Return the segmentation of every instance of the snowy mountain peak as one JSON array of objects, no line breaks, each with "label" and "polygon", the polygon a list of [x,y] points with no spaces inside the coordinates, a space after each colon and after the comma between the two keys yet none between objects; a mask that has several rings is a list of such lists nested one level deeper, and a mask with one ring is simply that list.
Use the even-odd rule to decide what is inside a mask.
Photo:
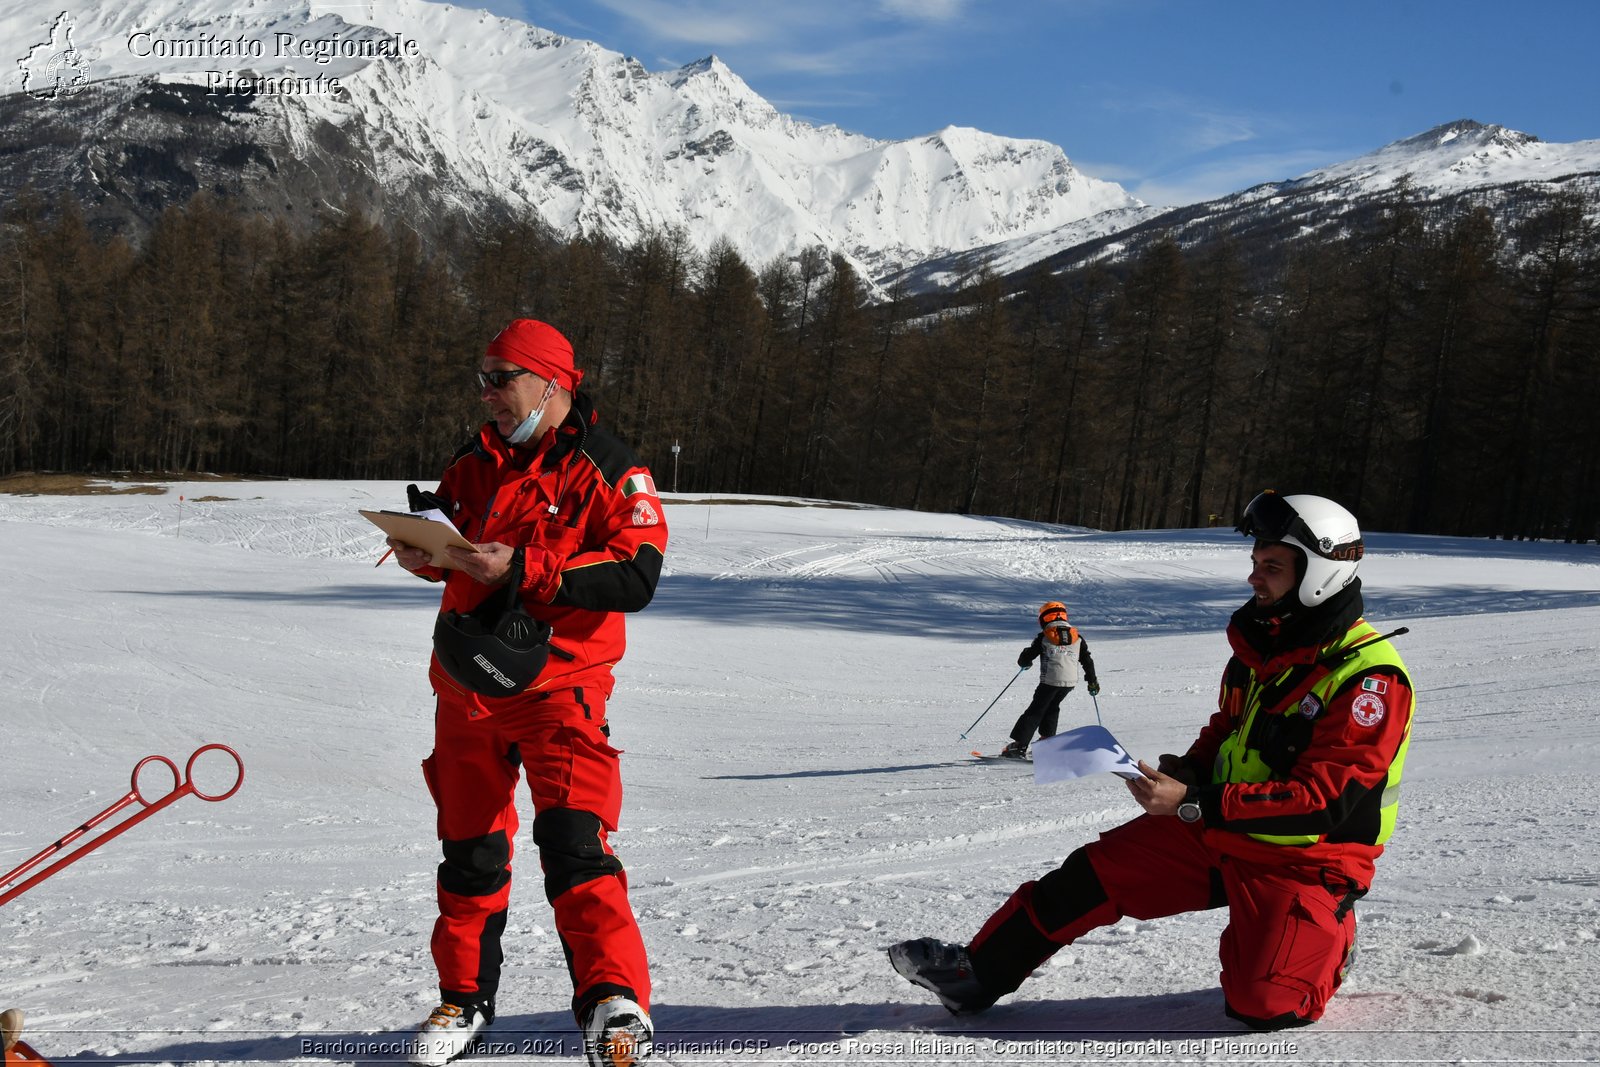
[{"label": "snowy mountain peak", "polygon": [[[135,0],[94,6],[77,19],[72,38],[118,118],[107,126],[141,130],[115,143],[98,143],[94,129],[71,131],[85,143],[38,148],[50,161],[16,159],[0,178],[53,169],[89,204],[163,204],[205,186],[282,205],[295,195],[272,186],[299,172],[312,207],[349,200],[351,187],[364,191],[367,209],[414,223],[456,208],[532,211],[560,233],[602,235],[627,245],[654,229],[681,227],[701,249],[724,237],[755,267],[819,244],[848,258],[865,279],[881,278],[922,260],[1047,231],[1101,212],[1139,204],[1120,187],[1078,174],[1059,147],[951,126],[928,138],[886,141],[785,117],[714,54],[662,74],[619,52],[483,11],[418,0]],[[172,193],[127,195],[143,175],[115,171],[129,137],[162,145]],[[9,40],[48,41],[54,14],[24,0],[0,0],[0,34]],[[214,80],[218,72],[237,78],[322,79],[310,92],[237,94],[219,103]],[[175,86],[198,112],[180,121],[138,102],[145,85]],[[218,157],[266,160],[252,173],[216,172]]]},{"label": "snowy mountain peak", "polygon": [[711,55],[660,76],[665,82],[686,99],[717,114],[732,114],[753,125],[764,126],[782,118],[776,108],[754,91],[717,56]]},{"label": "snowy mountain peak", "polygon": [[694,78],[705,77],[723,85],[737,86],[738,91],[750,92],[748,87],[717,55],[713,54],[685,65],[670,73],[668,77],[671,84],[678,87]]},{"label": "snowy mountain peak", "polygon": [[1469,119],[1462,119],[1440,125],[1416,135],[1393,143],[1378,151],[1399,150],[1426,151],[1448,147],[1455,152],[1465,147],[1500,147],[1514,149],[1541,142],[1538,137],[1497,125],[1485,124]]},{"label": "snowy mountain peak", "polygon": [[1433,127],[1370,152],[1290,179],[1263,183],[1211,201],[1160,211],[1146,209],[1108,211],[1043,235],[1032,235],[981,251],[920,264],[909,279],[912,284],[945,284],[981,257],[1003,273],[1014,273],[1045,260],[1059,271],[1106,257],[1134,257],[1153,242],[1171,237],[1186,247],[1199,247],[1222,233],[1268,269],[1299,242],[1347,234],[1354,214],[1392,193],[1396,182],[1404,177],[1417,200],[1445,208],[1461,199],[1488,210],[1504,223],[1512,223],[1549,197],[1571,189],[1600,189],[1600,140],[1555,144],[1510,128],[1463,119]]},{"label": "snowy mountain peak", "polygon": [[[1281,188],[1356,184],[1369,192],[1407,175],[1417,189],[1433,194],[1446,194],[1481,185],[1547,181],[1573,174],[1600,170],[1600,141],[1550,143],[1520,131],[1464,119],[1447,123],[1389,144],[1370,153],[1300,176]],[[1264,186],[1265,193],[1281,187]]]}]

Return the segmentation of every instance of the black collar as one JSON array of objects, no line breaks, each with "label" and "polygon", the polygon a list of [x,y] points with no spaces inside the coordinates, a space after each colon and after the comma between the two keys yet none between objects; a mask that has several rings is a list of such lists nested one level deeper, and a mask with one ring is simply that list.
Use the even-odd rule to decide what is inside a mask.
[{"label": "black collar", "polygon": [[545,454],[542,465],[544,469],[552,469],[580,450],[586,442],[589,431],[597,416],[592,400],[584,393],[576,393],[573,397],[571,406],[561,425],[555,430],[555,439]]},{"label": "black collar", "polygon": [[1285,663],[1314,658],[1320,648],[1343,634],[1361,618],[1365,608],[1358,577],[1322,604],[1309,608],[1300,605],[1295,595],[1267,608],[1257,607],[1253,599],[1234,612],[1227,629],[1235,652],[1255,666],[1283,657]]}]

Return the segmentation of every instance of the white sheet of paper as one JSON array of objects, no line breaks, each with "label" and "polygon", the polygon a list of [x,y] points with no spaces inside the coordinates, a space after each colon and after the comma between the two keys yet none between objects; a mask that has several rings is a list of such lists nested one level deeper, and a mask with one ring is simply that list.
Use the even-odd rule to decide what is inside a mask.
[{"label": "white sheet of paper", "polygon": [[454,523],[439,509],[435,508],[419,511],[414,511],[410,513],[419,518],[423,518],[432,521],[438,522],[455,529]]},{"label": "white sheet of paper", "polygon": [[1078,728],[1036,741],[1031,748],[1035,782],[1039,784],[1109,772],[1126,779],[1142,777],[1135,760],[1104,726],[1095,725]]}]

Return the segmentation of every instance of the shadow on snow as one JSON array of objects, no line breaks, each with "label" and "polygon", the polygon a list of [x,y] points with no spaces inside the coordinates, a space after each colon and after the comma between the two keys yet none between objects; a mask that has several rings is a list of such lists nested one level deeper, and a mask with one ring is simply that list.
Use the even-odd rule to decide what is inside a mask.
[{"label": "shadow on snow", "polygon": [[[1004,1058],[1007,1044],[1095,1041],[1177,1041],[1249,1033],[1223,1015],[1220,992],[1212,989],[1140,997],[1117,996],[1067,1000],[1021,1000],[997,1006],[982,1015],[956,1018],[934,1004],[897,1002],[736,1007],[659,1003],[654,1008],[657,1048],[666,1061],[677,1055],[731,1055],[773,1053],[849,1056],[853,1040],[866,1034],[873,1045],[892,1042],[954,1045],[935,1053],[950,1056],[969,1046],[974,1053]],[[405,1063],[410,1050],[411,1030],[387,1032],[327,1032],[250,1037],[220,1034],[211,1040],[188,1040],[138,1053],[54,1055],[57,1066],[167,1062],[283,1063],[299,1058],[348,1063]],[[501,1017],[485,1034],[485,1047],[463,1063],[491,1062],[498,1057],[529,1059],[582,1057],[581,1043],[570,1014],[560,1011]]]}]

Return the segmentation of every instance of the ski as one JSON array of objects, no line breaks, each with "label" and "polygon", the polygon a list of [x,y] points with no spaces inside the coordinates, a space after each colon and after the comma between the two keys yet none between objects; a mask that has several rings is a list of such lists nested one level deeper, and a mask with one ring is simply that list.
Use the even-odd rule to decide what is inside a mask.
[{"label": "ski", "polygon": [[1019,758],[1006,756],[994,753],[986,753],[973,749],[970,754],[977,760],[987,762],[1000,762],[1023,763],[1031,764],[1033,760],[1030,756]]}]

